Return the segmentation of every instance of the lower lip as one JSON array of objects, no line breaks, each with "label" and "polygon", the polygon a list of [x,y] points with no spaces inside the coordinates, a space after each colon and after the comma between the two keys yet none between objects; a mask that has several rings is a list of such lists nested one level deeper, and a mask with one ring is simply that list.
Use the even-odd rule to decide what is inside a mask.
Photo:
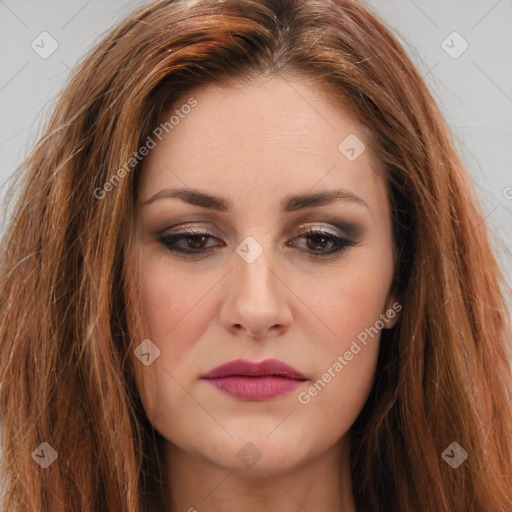
[{"label": "lower lip", "polygon": [[278,397],[289,393],[301,385],[304,381],[277,376],[270,376],[252,377],[246,376],[232,376],[230,377],[205,379],[212,385],[222,392],[237,398],[244,400],[262,401]]}]

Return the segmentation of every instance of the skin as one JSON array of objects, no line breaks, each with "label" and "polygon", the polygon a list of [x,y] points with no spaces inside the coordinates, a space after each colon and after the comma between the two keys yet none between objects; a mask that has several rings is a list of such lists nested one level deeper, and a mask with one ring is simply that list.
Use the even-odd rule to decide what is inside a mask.
[{"label": "skin", "polygon": [[[376,366],[380,333],[368,342],[307,405],[299,402],[298,393],[307,391],[348,350],[356,337],[389,310],[396,299],[389,294],[393,273],[392,223],[386,189],[369,149],[350,162],[337,148],[350,133],[365,141],[365,132],[347,113],[333,106],[324,89],[312,82],[274,77],[255,81],[249,86],[204,86],[193,91],[180,105],[192,95],[199,104],[152,149],[144,161],[138,196],[135,251],[142,289],[140,311],[147,329],[138,340],[149,338],[161,353],[148,367],[135,360],[137,383],[148,418],[166,441],[168,497],[163,510],[194,511],[355,511],[349,467],[350,428],[362,408],[370,390]],[[239,358],[259,361],[269,358],[281,359],[307,376],[309,380],[287,395],[264,401],[245,401],[225,395],[199,377],[222,363]],[[226,198],[233,205],[230,212],[211,211],[175,198],[162,198],[144,206],[145,201],[167,187],[188,187]],[[311,193],[344,188],[361,198],[367,206],[355,201],[339,201],[282,214],[280,203],[289,194]],[[159,233],[180,233],[186,227],[213,233],[213,239],[180,241],[180,248],[207,247],[211,252],[191,257],[173,253],[159,239]],[[355,244],[334,255],[316,259],[310,254],[329,253],[337,243],[300,235],[312,227],[343,236],[335,224],[355,226]],[[263,252],[249,264],[235,250],[248,235],[259,243]],[[236,455],[246,443],[253,443],[262,457],[249,468]],[[396,324],[398,314],[386,327]]]}]

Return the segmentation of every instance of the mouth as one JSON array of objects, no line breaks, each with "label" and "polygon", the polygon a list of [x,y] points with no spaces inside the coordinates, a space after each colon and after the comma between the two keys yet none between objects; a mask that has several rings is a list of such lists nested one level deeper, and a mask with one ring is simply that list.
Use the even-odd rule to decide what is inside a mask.
[{"label": "mouth", "polygon": [[267,359],[258,363],[241,359],[236,359],[215,368],[201,377],[221,392],[242,400],[253,401],[262,401],[267,400],[288,394],[300,386],[309,379],[296,369],[281,361],[274,359]]}]

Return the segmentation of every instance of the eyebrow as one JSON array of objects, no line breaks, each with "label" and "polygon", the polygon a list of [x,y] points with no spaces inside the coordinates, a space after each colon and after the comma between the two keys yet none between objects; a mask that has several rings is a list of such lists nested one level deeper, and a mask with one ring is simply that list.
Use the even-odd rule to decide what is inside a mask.
[{"label": "eyebrow", "polygon": [[[284,198],[281,204],[281,210],[284,212],[292,212],[307,208],[325,205],[337,201],[357,203],[369,209],[367,203],[361,198],[349,190],[339,189],[333,189],[309,194],[289,195]],[[176,198],[193,205],[203,208],[220,212],[228,212],[232,209],[232,205],[230,201],[224,198],[212,195],[196,189],[184,188],[164,188],[143,203],[142,207],[151,204],[158,200],[166,198]]]}]

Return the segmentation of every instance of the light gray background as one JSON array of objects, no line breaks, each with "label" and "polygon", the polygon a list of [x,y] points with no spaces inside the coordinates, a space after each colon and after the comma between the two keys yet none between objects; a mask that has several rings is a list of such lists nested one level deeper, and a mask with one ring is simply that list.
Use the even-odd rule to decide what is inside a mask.
[{"label": "light gray background", "polygon": [[[416,63],[453,130],[463,160],[474,178],[486,217],[485,221],[496,235],[496,251],[508,282],[512,284],[512,257],[506,252],[512,249],[512,35],[512,0],[370,0],[370,4],[395,27],[400,40]],[[78,58],[109,28],[133,8],[146,2],[138,0],[121,1],[107,0],[0,0],[0,113],[0,202],[4,196],[7,182],[14,169],[35,142],[41,120],[47,115],[50,105]],[[30,47],[33,41],[40,41],[40,33],[47,31],[58,42],[58,48],[45,60]],[[449,44],[452,53],[462,49],[463,40],[450,36],[456,30],[470,46],[456,59],[442,48]],[[0,207],[0,220],[9,218],[5,208]]]}]

